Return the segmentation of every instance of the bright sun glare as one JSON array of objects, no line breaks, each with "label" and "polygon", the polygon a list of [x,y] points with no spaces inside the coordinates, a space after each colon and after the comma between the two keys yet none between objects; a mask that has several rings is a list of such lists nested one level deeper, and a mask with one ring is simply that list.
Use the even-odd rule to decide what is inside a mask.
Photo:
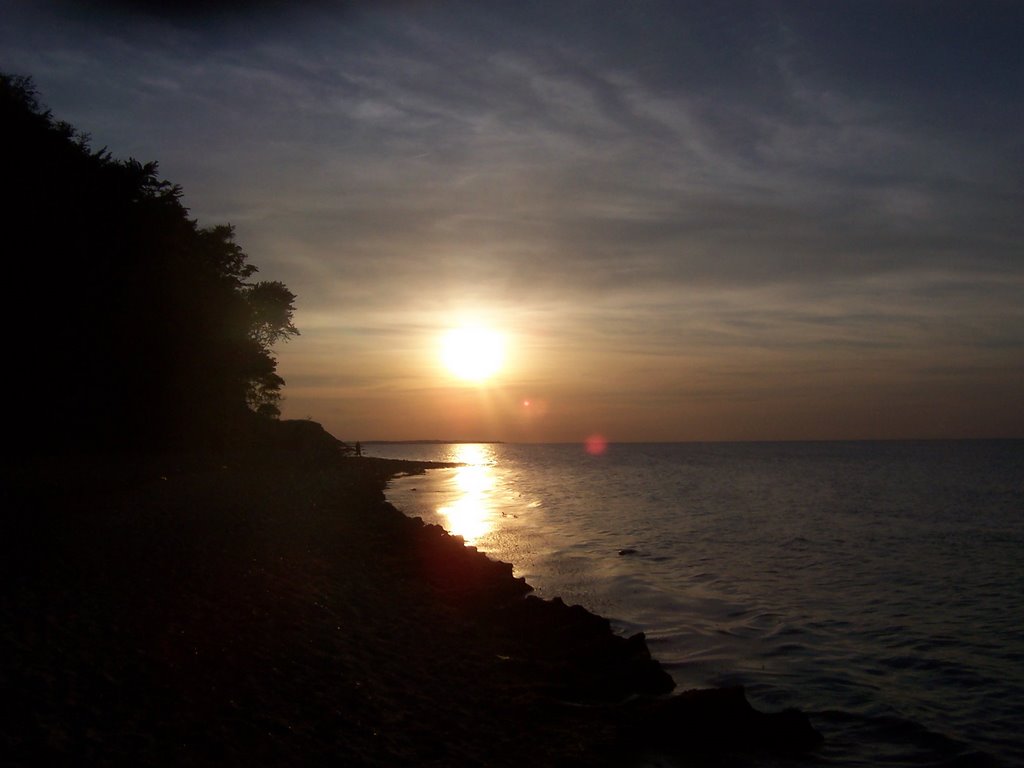
[{"label": "bright sun glare", "polygon": [[448,331],[443,337],[441,344],[441,357],[448,370],[456,377],[470,382],[482,382],[496,374],[501,369],[504,359],[504,337],[497,332],[480,326],[465,326]]}]

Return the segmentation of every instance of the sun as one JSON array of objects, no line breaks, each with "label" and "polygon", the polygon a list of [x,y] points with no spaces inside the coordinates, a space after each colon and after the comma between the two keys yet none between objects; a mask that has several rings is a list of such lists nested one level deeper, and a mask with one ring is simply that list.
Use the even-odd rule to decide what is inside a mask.
[{"label": "sun", "polygon": [[491,378],[500,371],[504,362],[504,336],[496,331],[480,326],[464,326],[447,331],[441,339],[441,358],[445,366],[452,375],[465,381],[479,383]]}]

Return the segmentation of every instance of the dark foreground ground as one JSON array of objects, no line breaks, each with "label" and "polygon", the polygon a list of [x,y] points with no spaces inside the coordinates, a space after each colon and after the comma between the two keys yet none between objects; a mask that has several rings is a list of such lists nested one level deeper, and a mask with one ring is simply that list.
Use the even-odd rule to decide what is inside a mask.
[{"label": "dark foreground ground", "polygon": [[[720,697],[686,711],[686,697],[671,697],[675,712],[663,706],[671,681],[650,658],[642,637],[628,640],[611,634],[606,621],[577,608],[531,598],[508,566],[489,560],[438,529],[407,518],[383,501],[386,477],[421,467],[374,459],[269,454],[241,459],[75,459],[23,462],[5,469],[0,662],[8,713],[0,723],[0,760],[8,764],[459,765],[626,765],[666,732],[681,755],[714,719],[735,735],[736,699],[719,714]],[[757,715],[755,741],[778,741],[779,724]]]}]

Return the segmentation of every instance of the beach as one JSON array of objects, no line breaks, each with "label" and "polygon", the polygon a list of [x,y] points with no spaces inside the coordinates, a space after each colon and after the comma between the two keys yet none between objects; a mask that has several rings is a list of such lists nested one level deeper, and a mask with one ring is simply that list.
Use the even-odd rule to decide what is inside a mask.
[{"label": "beach", "polygon": [[246,466],[88,461],[75,466],[23,469],[13,485],[17,506],[9,507],[4,608],[6,689],[16,713],[4,723],[4,753],[16,764],[36,764],[42,760],[79,763],[304,764],[344,761],[359,764],[498,764],[591,761],[610,736],[590,723],[582,729],[577,709],[554,703],[549,672],[528,656],[529,638],[504,635],[485,607],[527,589],[505,569],[436,529],[424,527],[385,505],[379,487],[398,466],[384,461],[351,459],[328,466],[276,459]]},{"label": "beach", "polygon": [[523,765],[619,764],[644,750],[643,728],[624,727],[622,702],[659,701],[673,683],[650,656],[642,636],[619,638],[605,620],[579,608],[528,596],[529,586],[512,576],[511,566],[488,559],[441,529],[407,517],[383,500],[383,483],[397,473],[420,471],[429,465],[367,458],[332,458],[293,451],[229,458],[70,459],[24,462],[9,468],[4,568],[4,686],[15,711],[3,726],[3,751],[11,764],[192,764]]}]

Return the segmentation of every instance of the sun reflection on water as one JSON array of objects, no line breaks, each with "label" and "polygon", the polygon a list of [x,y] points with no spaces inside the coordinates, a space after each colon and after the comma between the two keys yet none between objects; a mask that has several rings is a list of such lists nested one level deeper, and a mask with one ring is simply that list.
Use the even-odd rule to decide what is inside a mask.
[{"label": "sun reflection on water", "polygon": [[495,527],[496,507],[494,496],[496,477],[493,469],[494,453],[489,446],[481,444],[465,444],[455,446],[451,460],[465,465],[456,469],[453,480],[458,495],[436,511],[445,518],[445,527],[451,534],[461,536],[471,545],[491,531]]}]

